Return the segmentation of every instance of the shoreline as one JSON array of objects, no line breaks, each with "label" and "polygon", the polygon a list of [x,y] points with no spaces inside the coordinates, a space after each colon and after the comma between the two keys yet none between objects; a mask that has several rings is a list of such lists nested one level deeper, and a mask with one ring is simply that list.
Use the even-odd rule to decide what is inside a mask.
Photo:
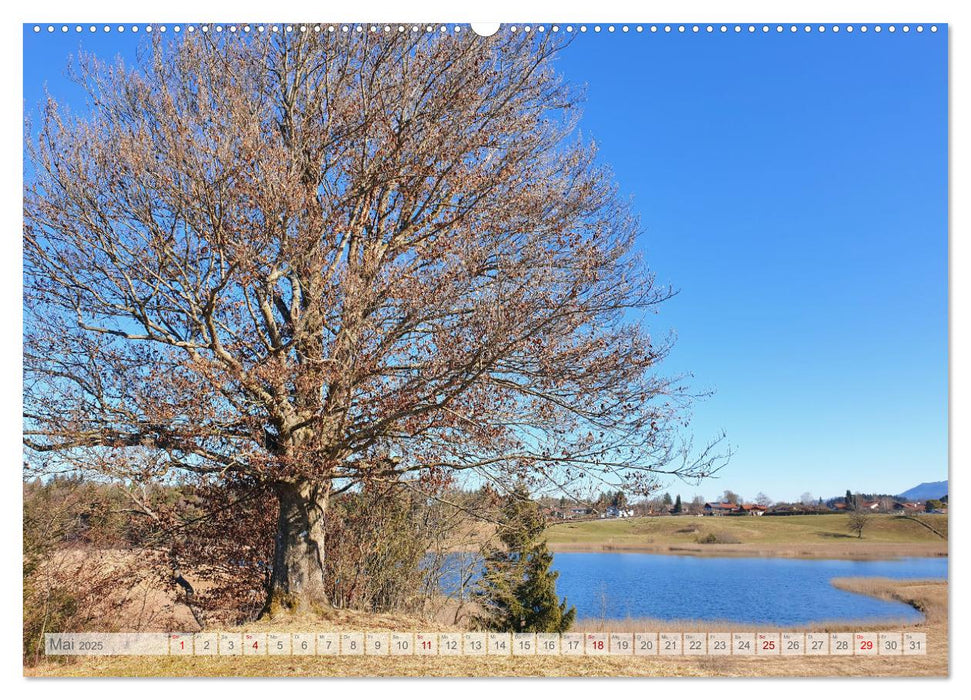
[{"label": "shoreline", "polygon": [[581,543],[556,542],[547,544],[552,553],[635,553],[680,556],[713,557],[822,559],[869,560],[894,560],[906,558],[945,558],[949,556],[947,542],[938,543],[867,543],[864,551],[859,551],[858,547],[841,547],[828,544],[788,544],[766,545],[727,544],[693,545],[689,544]]}]

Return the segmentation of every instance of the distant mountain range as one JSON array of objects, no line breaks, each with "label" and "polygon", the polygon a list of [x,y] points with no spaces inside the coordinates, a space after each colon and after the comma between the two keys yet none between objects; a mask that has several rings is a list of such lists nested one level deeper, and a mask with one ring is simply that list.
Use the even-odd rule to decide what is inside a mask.
[{"label": "distant mountain range", "polygon": [[928,482],[922,483],[898,495],[899,498],[910,501],[914,501],[932,499],[939,499],[948,494],[948,480],[936,482]]}]

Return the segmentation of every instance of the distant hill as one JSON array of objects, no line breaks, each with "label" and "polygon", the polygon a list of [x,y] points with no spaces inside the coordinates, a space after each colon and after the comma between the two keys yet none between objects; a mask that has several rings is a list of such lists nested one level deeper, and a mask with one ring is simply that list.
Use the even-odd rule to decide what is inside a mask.
[{"label": "distant hill", "polygon": [[948,494],[948,480],[937,482],[926,482],[912,488],[898,495],[898,497],[910,501],[933,499],[939,499]]}]

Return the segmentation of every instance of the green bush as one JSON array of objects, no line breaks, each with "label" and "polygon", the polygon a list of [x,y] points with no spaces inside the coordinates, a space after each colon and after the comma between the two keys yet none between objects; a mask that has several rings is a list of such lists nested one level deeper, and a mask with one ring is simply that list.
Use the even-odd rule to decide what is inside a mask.
[{"label": "green bush", "polygon": [[533,632],[566,632],[576,618],[576,609],[559,600],[556,591],[557,572],[550,569],[553,558],[543,537],[546,521],[537,504],[529,498],[529,492],[520,485],[504,500],[499,535],[503,546],[492,551],[486,556],[485,567],[475,598],[485,612],[473,619],[473,624],[479,628],[498,631]]},{"label": "green bush", "polygon": [[739,544],[740,540],[730,534],[724,533],[717,533],[711,532],[706,535],[696,538],[696,542],[700,544]]}]

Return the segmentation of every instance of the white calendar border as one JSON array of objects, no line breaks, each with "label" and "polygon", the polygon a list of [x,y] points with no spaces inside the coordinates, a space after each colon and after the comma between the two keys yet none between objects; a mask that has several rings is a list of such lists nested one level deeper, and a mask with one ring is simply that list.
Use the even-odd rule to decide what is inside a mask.
[{"label": "white calendar border", "polygon": [[[604,0],[584,6],[546,0],[522,1],[496,0],[470,7],[440,0],[406,4],[389,0],[373,0],[366,4],[338,4],[325,7],[315,4],[273,5],[252,0],[216,0],[206,4],[205,17],[286,20],[322,12],[338,21],[393,19],[412,22],[443,18],[466,21],[555,19],[559,21],[709,21],[713,18],[742,21],[771,19],[777,21],[897,21],[917,14],[938,21],[956,23],[960,35],[969,35],[966,6],[950,0],[923,0],[920,4],[898,0],[874,3],[863,0],[816,0],[812,5],[764,0],[735,0],[730,6],[718,0],[635,5],[623,0]],[[202,18],[197,1],[173,0],[160,4],[89,0],[81,5],[63,0],[18,5],[7,15],[5,94],[9,97],[3,132],[6,137],[19,130],[23,119],[20,95],[22,77],[21,24],[28,21],[98,19],[133,21],[182,21]],[[970,276],[959,274],[968,271],[968,243],[952,245],[950,358],[966,357],[971,341],[968,319]],[[460,684],[463,700],[494,699],[496,686],[482,680],[456,681],[418,679],[399,690],[403,698],[453,698]],[[965,40],[955,42],[951,51],[951,116],[953,124],[968,120],[968,77],[971,72],[971,48]],[[949,396],[952,426],[969,422],[969,372],[952,360]],[[20,408],[14,391],[1,404],[5,410],[0,430],[10,465],[17,462],[21,453]],[[70,686],[72,698],[131,698],[132,688],[123,681],[93,678]],[[785,694],[794,698],[814,698],[820,693],[859,692],[859,680],[831,680],[824,685],[782,679]],[[232,686],[234,697],[264,696],[269,688],[278,691],[306,685],[305,693],[316,681],[288,678],[247,685],[245,680],[221,679]],[[13,576],[0,581],[7,605],[3,606],[4,630],[21,629],[20,584]],[[20,634],[0,635],[7,680],[26,685],[20,658]],[[591,692],[612,692],[618,687],[613,679],[592,679],[579,685],[553,679],[561,698],[589,698]],[[969,139],[952,139],[951,189],[956,195],[968,179]],[[1,512],[8,532],[20,528],[21,491],[13,482],[15,470],[10,469]],[[708,692],[726,690],[740,695],[767,691],[760,679],[710,679],[703,689]],[[6,255],[0,280],[5,298],[18,298],[21,275],[18,256]],[[0,348],[10,387],[19,383],[20,350],[14,342]],[[170,699],[172,690],[164,681],[141,680],[138,691],[143,700]],[[32,698],[64,700],[65,685],[29,683]],[[957,512],[952,517],[952,551],[964,548],[967,517]],[[949,630],[968,629],[968,608],[951,599]],[[951,432],[951,458],[955,463],[968,454],[969,435]],[[968,200],[955,195],[951,203],[951,231],[959,230]],[[20,163],[22,141],[5,137],[3,163]],[[950,635],[951,659],[966,658],[970,641],[956,633]],[[212,693],[214,680],[187,680],[179,684],[186,692]],[[19,212],[21,192],[17,186],[3,188],[7,212]],[[5,561],[13,562],[20,546],[15,537],[2,540]],[[660,692],[676,692],[674,684],[685,679],[652,679],[652,687]],[[524,680],[503,685],[504,690],[535,693],[535,684]],[[933,682],[934,698],[953,696],[956,685]],[[891,685],[897,679],[871,679],[868,683],[893,693],[904,686]],[[965,579],[963,557],[948,562],[955,580]],[[355,687],[385,690],[388,685],[376,680],[359,680]],[[919,695],[928,681],[916,680],[907,684],[907,690]],[[967,679],[969,672],[959,666],[951,670],[951,679]],[[8,323],[20,323],[15,305],[7,305]]]}]

